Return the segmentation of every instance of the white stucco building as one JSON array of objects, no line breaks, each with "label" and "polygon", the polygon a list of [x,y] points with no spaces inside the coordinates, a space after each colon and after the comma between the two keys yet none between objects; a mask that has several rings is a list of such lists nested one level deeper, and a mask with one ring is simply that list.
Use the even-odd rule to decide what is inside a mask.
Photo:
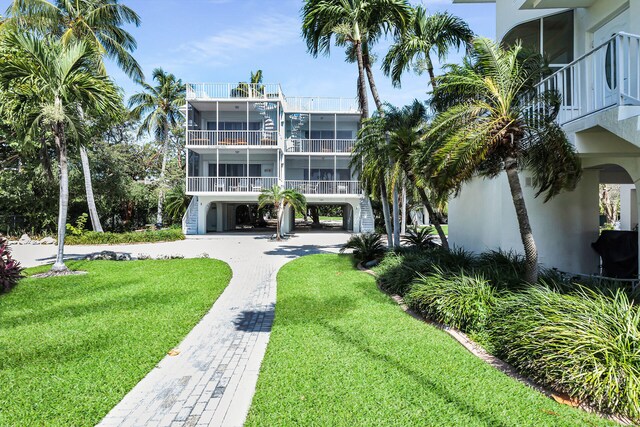
[{"label": "white stucco building", "polygon": [[[548,59],[555,73],[543,82],[544,87],[557,89],[563,98],[559,120],[581,157],[585,174],[575,191],[562,194],[546,204],[534,197],[530,174],[525,171],[520,175],[542,265],[569,272],[590,274],[598,272],[599,258],[590,245],[598,238],[599,222],[598,184],[602,183],[623,184],[621,228],[631,230],[638,224],[638,203],[636,183],[640,180],[640,35],[640,0],[454,0],[454,3],[496,3],[497,39],[509,43],[519,39],[526,45],[540,50]],[[450,240],[454,244],[476,252],[499,248],[523,252],[515,214],[505,174],[493,180],[477,179],[464,187],[459,197],[451,201],[449,209]]]},{"label": "white stucco building", "polygon": [[[341,205],[343,210],[343,228],[352,232],[370,231],[374,227],[371,207],[359,184],[357,168],[350,168],[351,153],[357,134],[360,116],[357,100],[341,98],[286,97],[279,84],[200,83],[187,85],[187,120],[186,139],[187,157],[186,192],[193,197],[183,221],[184,234],[201,234],[233,230],[254,212],[261,191],[274,185],[298,190],[306,196],[309,205]],[[292,210],[286,210],[283,222],[283,232],[291,231],[295,224]]]}]

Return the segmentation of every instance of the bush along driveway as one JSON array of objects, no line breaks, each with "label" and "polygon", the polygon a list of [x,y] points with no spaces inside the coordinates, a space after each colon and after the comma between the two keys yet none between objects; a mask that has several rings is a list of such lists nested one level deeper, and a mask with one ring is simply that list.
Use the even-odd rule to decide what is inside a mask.
[{"label": "bush along driveway", "polygon": [[354,268],[351,256],[315,255],[296,260],[283,267],[278,274],[278,301],[272,335],[261,370],[256,392],[246,425],[365,426],[375,425],[386,426],[430,425],[445,426],[562,426],[612,425],[596,416],[559,404],[496,370],[471,354],[444,332],[411,318],[390,298],[377,288],[374,278]]}]

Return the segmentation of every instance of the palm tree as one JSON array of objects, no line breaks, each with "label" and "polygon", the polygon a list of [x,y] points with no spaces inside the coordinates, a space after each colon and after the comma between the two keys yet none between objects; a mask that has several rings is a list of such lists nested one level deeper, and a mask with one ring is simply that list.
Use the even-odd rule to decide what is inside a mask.
[{"label": "palm tree", "polygon": [[141,67],[131,54],[137,47],[134,37],[121,27],[128,24],[140,26],[140,17],[130,8],[122,4],[117,0],[55,0],[51,2],[43,0],[14,0],[7,10],[7,24],[35,30],[44,35],[52,35],[61,39],[64,44],[68,44],[74,41],[83,40],[87,43],[93,45],[99,67],[104,71],[104,64],[100,57],[106,56],[115,61],[120,68],[130,77],[138,81],[143,81],[144,77]]},{"label": "palm tree", "polygon": [[449,66],[446,74],[437,79],[438,86],[434,94],[433,105],[438,112],[426,137],[436,141],[431,172],[443,190],[459,189],[461,184],[477,176],[495,177],[503,171],[506,173],[515,209],[526,259],[526,280],[533,284],[538,280],[538,255],[519,178],[519,169],[531,170],[538,195],[545,193],[545,203],[564,190],[573,190],[581,175],[581,164],[575,150],[556,121],[559,105],[557,93],[537,91],[536,85],[546,70],[541,55],[525,53],[519,44],[504,51],[497,43],[481,38],[474,41],[472,55],[460,66]]},{"label": "palm tree", "polygon": [[[353,50],[358,67],[358,78],[357,91],[362,112],[362,119],[368,118],[369,114],[365,75],[365,64],[363,54],[363,40],[374,40],[379,33],[381,28],[402,27],[409,13],[410,8],[406,0],[306,0],[302,10],[303,23],[302,28],[303,37],[307,44],[308,50],[314,57],[320,53],[328,55],[333,38],[340,45],[350,45]],[[371,79],[372,85],[375,89],[375,85]]]},{"label": "palm tree", "polygon": [[[406,179],[416,190],[429,215],[430,221],[434,226],[441,240],[442,248],[449,249],[448,240],[441,223],[434,209],[434,192],[427,193],[430,184],[429,180],[419,176],[419,172],[416,172],[415,156],[430,155],[421,142],[426,126],[426,108],[419,100],[414,100],[412,104],[406,106],[401,109],[388,105],[383,119],[382,129],[390,134],[389,141],[390,156],[394,159],[394,167],[391,172],[393,183]],[[439,203],[443,200],[435,200]]]},{"label": "palm tree", "polygon": [[260,195],[258,200],[259,204],[259,209],[272,205],[276,211],[276,237],[277,241],[281,241],[281,231],[282,216],[285,208],[289,205],[297,212],[304,212],[306,209],[306,199],[304,195],[293,189],[282,189],[279,185],[275,185],[268,189],[264,189]]},{"label": "palm tree", "polygon": [[143,91],[132,96],[129,101],[129,106],[132,110],[132,116],[137,119],[143,119],[137,135],[140,136],[145,133],[153,134],[158,142],[162,144],[162,161],[157,210],[157,223],[160,227],[163,222],[163,206],[165,190],[165,177],[167,161],[169,152],[170,130],[178,125],[183,118],[180,112],[185,103],[185,85],[172,74],[167,73],[160,68],[155,68],[152,74],[157,86],[152,86],[142,81]]},{"label": "palm tree", "polygon": [[58,272],[67,270],[63,260],[67,213],[69,198],[67,145],[69,136],[78,139],[82,135],[83,114],[95,117],[115,112],[122,101],[117,88],[106,75],[95,71],[95,51],[91,45],[81,41],[75,41],[65,44],[57,40],[43,40],[30,33],[8,32],[2,36],[2,66],[0,70],[0,87],[14,99],[10,104],[15,110],[2,110],[18,130],[36,140],[47,134],[52,135],[58,158],[60,173],[60,194],[58,224],[58,253],[51,271]]},{"label": "palm tree", "polygon": [[398,36],[395,42],[390,48],[383,62],[383,70],[386,76],[391,76],[393,84],[399,87],[401,83],[401,75],[413,65],[427,70],[433,90],[436,86],[436,81],[433,62],[431,57],[434,53],[440,61],[444,61],[451,48],[458,48],[470,44],[474,35],[468,25],[461,19],[446,12],[429,15],[425,8],[418,5],[415,9],[407,29]]},{"label": "palm tree", "polygon": [[[18,29],[35,30],[43,34],[54,35],[66,44],[75,40],[82,40],[94,46],[98,68],[106,72],[103,60],[104,55],[113,59],[128,76],[138,81],[144,78],[141,68],[131,54],[136,47],[136,42],[132,35],[122,28],[125,24],[140,25],[140,18],[133,10],[115,0],[97,1],[98,0],[66,1],[58,0],[54,4],[41,0],[14,0],[7,12],[9,27],[15,24]],[[94,231],[103,232],[102,227],[95,203],[92,185],[89,160],[85,145],[80,145],[80,155],[84,178],[87,203],[92,225]]]},{"label": "palm tree", "polygon": [[233,89],[231,93],[231,97],[253,97],[264,96],[265,92],[265,88],[262,84],[263,80],[263,74],[262,70],[257,70],[255,73],[253,72],[250,73],[250,79],[249,83],[245,82],[240,82],[237,87]]}]

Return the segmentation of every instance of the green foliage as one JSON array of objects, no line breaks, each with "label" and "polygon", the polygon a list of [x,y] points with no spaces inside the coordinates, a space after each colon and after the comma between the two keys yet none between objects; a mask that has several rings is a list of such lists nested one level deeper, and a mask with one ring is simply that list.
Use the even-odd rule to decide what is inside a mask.
[{"label": "green foliage", "polygon": [[22,269],[19,262],[18,262],[12,258],[9,246],[7,240],[4,238],[0,237],[0,294],[8,292],[16,285],[22,276]]},{"label": "green foliage", "polygon": [[516,293],[501,301],[490,330],[491,339],[495,342],[500,356],[534,379],[562,391],[579,400],[589,402],[601,411],[621,414],[640,422],[640,311],[623,292],[618,291],[612,297],[578,287],[572,294],[562,294],[543,287],[535,287],[521,293]]},{"label": "green foliage", "polygon": [[344,253],[348,249],[353,249],[353,256],[357,261],[366,262],[377,259],[383,255],[385,251],[385,247],[382,241],[382,236],[377,233],[361,233],[363,234],[352,235],[349,239],[340,249],[340,253]]},{"label": "green foliage", "polygon": [[66,227],[71,236],[80,236],[84,234],[86,230],[85,231],[86,224],[88,220],[88,213],[83,213],[77,218],[75,227],[71,224],[67,223]]},{"label": "green foliage", "polygon": [[402,241],[417,249],[422,250],[432,247],[436,247],[436,237],[434,234],[435,229],[432,227],[424,227],[420,228],[416,227],[408,228],[406,235],[402,237]]},{"label": "green foliage", "polygon": [[169,241],[184,240],[184,236],[181,230],[176,227],[171,229],[155,230],[149,230],[138,232],[115,233],[109,232],[99,233],[91,231],[87,231],[80,235],[71,235],[66,238],[66,245],[82,245],[105,244],[147,243]]},{"label": "green foliage", "polygon": [[[25,278],[12,292],[0,296],[0,381],[3,391],[0,395],[0,426],[92,426],[97,424],[127,393],[165,357],[168,350],[178,345],[186,334],[196,325],[229,283],[232,271],[224,262],[210,259],[185,259],[181,260],[155,260],[120,262],[104,261],[68,262],[69,269],[87,271],[84,275],[43,278]],[[28,270],[28,274],[45,272],[48,266]]]},{"label": "green foliage", "polygon": [[405,295],[404,300],[409,306],[431,319],[454,327],[466,332],[481,331],[486,327],[492,312],[496,304],[498,297],[496,290],[481,276],[470,276],[463,273],[449,275],[440,270],[418,279],[409,292]]}]

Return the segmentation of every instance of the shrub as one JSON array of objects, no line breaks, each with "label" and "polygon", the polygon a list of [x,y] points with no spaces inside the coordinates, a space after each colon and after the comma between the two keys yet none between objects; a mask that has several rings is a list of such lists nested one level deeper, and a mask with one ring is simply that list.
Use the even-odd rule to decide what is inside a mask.
[{"label": "shrub", "polygon": [[142,243],[168,241],[184,240],[184,236],[181,230],[177,228],[162,230],[149,230],[141,232],[113,233],[109,232],[99,233],[91,231],[87,231],[78,236],[74,235],[67,236],[66,243],[70,245],[112,244]]},{"label": "shrub", "polygon": [[86,231],[86,224],[88,220],[88,213],[83,213],[77,218],[75,227],[69,223],[66,224],[66,228],[68,233],[73,236],[79,236],[83,235]]},{"label": "shrub", "polygon": [[640,421],[640,311],[622,291],[615,292],[614,296],[607,296],[582,287],[570,294],[562,294],[543,287],[536,287],[520,293],[515,293],[501,301],[495,313],[495,320],[489,329],[489,334],[496,347],[498,355],[532,378],[582,401],[588,402],[601,411],[621,414],[635,420]]},{"label": "shrub", "polygon": [[496,304],[498,296],[496,291],[482,276],[472,276],[462,273],[454,274],[447,274],[440,271],[419,278],[404,298],[407,305],[431,319],[467,332],[480,331],[484,329]]},{"label": "shrub", "polygon": [[408,228],[407,234],[403,236],[402,241],[413,247],[417,249],[426,249],[435,247],[437,244],[435,243],[437,239],[432,233],[434,229],[433,227],[426,227],[420,228],[416,227]]},{"label": "shrub", "polygon": [[343,253],[348,249],[353,249],[353,255],[356,260],[362,262],[372,261],[380,257],[384,254],[385,250],[381,235],[377,233],[365,233],[351,236],[347,242],[341,248],[339,253]]},{"label": "shrub", "polygon": [[435,270],[434,259],[431,252],[423,252],[411,251],[409,252],[391,252],[387,254],[378,266],[374,268],[379,285],[387,292],[395,294],[404,295],[409,289],[414,280],[421,274],[426,274]]},{"label": "shrub", "polygon": [[0,238],[0,293],[5,293],[10,291],[19,281],[22,275],[22,270],[23,270],[18,262],[12,258],[7,240],[1,237]]}]

